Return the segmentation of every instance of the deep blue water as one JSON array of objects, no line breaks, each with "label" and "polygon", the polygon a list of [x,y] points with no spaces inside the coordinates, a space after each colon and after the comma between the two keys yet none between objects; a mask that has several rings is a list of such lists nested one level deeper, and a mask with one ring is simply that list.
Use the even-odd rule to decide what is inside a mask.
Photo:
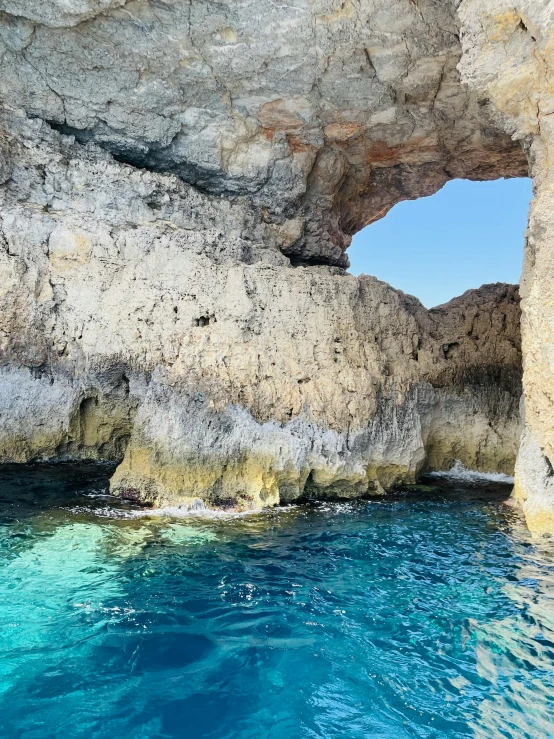
[{"label": "deep blue water", "polygon": [[554,542],[531,540],[516,512],[501,503],[510,488],[491,484],[446,486],[437,482],[437,490],[373,501],[306,506],[224,520],[180,519],[143,516],[105,496],[108,470],[99,466],[0,467],[0,736],[4,739],[94,738],[333,739],[501,739],[544,739],[554,736]]}]

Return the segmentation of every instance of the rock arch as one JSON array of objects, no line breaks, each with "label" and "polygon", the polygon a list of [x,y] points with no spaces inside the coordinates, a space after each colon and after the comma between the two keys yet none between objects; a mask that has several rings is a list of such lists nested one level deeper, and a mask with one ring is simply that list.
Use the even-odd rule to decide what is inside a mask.
[{"label": "rock arch", "polygon": [[[549,478],[542,476],[537,515],[531,513],[533,455],[550,455],[551,373],[548,312],[548,263],[550,2],[487,0],[324,0],[211,2],[144,0],[105,2],[84,0],[68,11],[66,4],[2,0],[2,123],[3,239],[3,395],[8,418],[4,457],[9,458],[16,434],[33,437],[24,403],[44,414],[48,434],[25,445],[25,457],[49,455],[64,427],[66,410],[55,409],[51,387],[77,397],[83,384],[109,394],[111,367],[124,365],[131,396],[138,405],[133,434],[113,487],[135,487],[156,503],[202,495],[252,505],[300,496],[307,479],[320,489],[376,490],[414,476],[427,459],[426,439],[442,427],[443,465],[457,453],[475,465],[508,467],[516,437],[518,390],[511,386],[499,400],[491,368],[519,366],[518,296],[506,285],[470,294],[447,315],[432,315],[413,300],[372,279],[354,280],[343,273],[350,236],[401,200],[431,194],[452,177],[484,179],[533,173],[539,193],[533,210],[523,288],[527,431],[518,467],[518,494],[531,521],[550,521]],[[491,332],[502,314],[511,317],[495,343],[462,341],[465,320],[476,313],[487,316]],[[487,409],[462,444],[462,429],[478,403]],[[491,435],[493,408],[505,408],[495,447]],[[14,373],[22,373],[20,401],[8,396]],[[461,347],[453,368],[440,346],[456,343]],[[46,366],[51,384],[24,371]],[[456,417],[450,426],[436,409],[441,405]],[[199,328],[198,315],[218,318]]]}]

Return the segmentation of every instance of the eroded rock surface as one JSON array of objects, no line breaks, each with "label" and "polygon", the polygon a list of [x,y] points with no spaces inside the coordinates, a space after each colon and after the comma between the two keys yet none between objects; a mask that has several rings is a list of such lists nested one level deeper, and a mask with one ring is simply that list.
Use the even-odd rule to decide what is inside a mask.
[{"label": "eroded rock surface", "polygon": [[527,174],[527,163],[519,146],[498,126],[491,125],[489,105],[460,84],[457,67],[461,53],[456,0],[284,0],[234,0],[230,2],[203,0],[49,0],[0,0],[2,64],[0,94],[7,105],[16,106],[85,141],[94,140],[121,160],[158,171],[173,172],[206,192],[249,196],[280,235],[282,251],[297,261],[346,265],[345,250],[353,233],[386,213],[397,201],[432,194],[454,176],[480,179]]},{"label": "eroded rock surface", "polygon": [[497,119],[514,138],[521,141],[528,151],[535,194],[530,213],[521,285],[525,410],[525,430],[517,463],[515,497],[522,504],[530,528],[538,533],[554,532],[554,375],[554,190],[554,3],[550,0],[464,0],[459,8],[463,27],[464,58],[461,67],[464,77],[480,97],[492,103],[497,111]]},{"label": "eroded rock surface", "polygon": [[356,278],[333,266],[293,267],[279,248],[270,225],[256,221],[256,211],[247,197],[230,200],[201,193],[175,176],[151,173],[116,162],[95,144],[84,147],[39,121],[11,114],[3,120],[12,175],[2,190],[2,274],[0,328],[2,359],[0,454],[5,461],[71,456],[112,459],[126,452],[111,484],[114,490],[158,504],[191,504],[199,498],[212,505],[255,507],[312,495],[353,495],[379,492],[400,482],[413,482],[421,467],[448,468],[458,459],[471,468],[512,472],[519,431],[520,366],[519,299],[515,286],[487,286],[428,312],[418,301],[371,277]]},{"label": "eroded rock surface", "polygon": [[[0,246],[0,458],[8,460],[74,456],[123,460],[111,482],[114,490],[159,504],[173,502],[252,507],[305,496],[371,493],[414,479],[421,468],[447,468],[457,459],[476,470],[512,472],[518,442],[521,359],[518,292],[512,285],[485,286],[433,311],[372,277],[354,278],[343,270],[350,236],[401,200],[431,194],[453,177],[480,179],[527,174],[529,155],[546,207],[535,206],[525,272],[526,380],[529,409],[525,448],[542,450],[549,433],[541,408],[548,407],[550,342],[537,360],[540,331],[546,338],[551,318],[540,309],[550,287],[536,276],[537,242],[548,243],[548,113],[549,2],[508,4],[484,0],[245,0],[211,2],[192,0],[0,0],[1,101],[0,140],[1,241]],[[508,79],[519,74],[515,93]]]}]

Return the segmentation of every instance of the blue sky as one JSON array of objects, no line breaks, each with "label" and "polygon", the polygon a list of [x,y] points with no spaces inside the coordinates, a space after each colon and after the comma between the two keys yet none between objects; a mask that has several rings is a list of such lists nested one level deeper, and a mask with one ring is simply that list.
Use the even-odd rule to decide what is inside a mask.
[{"label": "blue sky", "polygon": [[428,308],[443,303],[471,288],[492,282],[519,283],[528,210],[532,194],[530,179],[502,179],[490,182],[451,181],[439,192],[429,197],[399,203],[382,219],[357,233],[348,252],[351,262],[350,272],[356,275],[363,273],[373,275],[408,293],[416,295]]}]

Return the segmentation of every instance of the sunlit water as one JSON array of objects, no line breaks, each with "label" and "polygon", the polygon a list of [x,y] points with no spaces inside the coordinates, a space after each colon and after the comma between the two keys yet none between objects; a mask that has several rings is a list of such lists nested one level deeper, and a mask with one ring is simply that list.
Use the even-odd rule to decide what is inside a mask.
[{"label": "sunlit water", "polygon": [[511,489],[500,483],[436,479],[432,490],[376,501],[303,506],[261,514],[215,520],[143,516],[104,496],[109,470],[103,467],[0,467],[0,736],[6,739],[92,738],[345,739],[478,738],[546,739],[554,736],[554,542],[531,540],[517,512],[502,503]]}]

